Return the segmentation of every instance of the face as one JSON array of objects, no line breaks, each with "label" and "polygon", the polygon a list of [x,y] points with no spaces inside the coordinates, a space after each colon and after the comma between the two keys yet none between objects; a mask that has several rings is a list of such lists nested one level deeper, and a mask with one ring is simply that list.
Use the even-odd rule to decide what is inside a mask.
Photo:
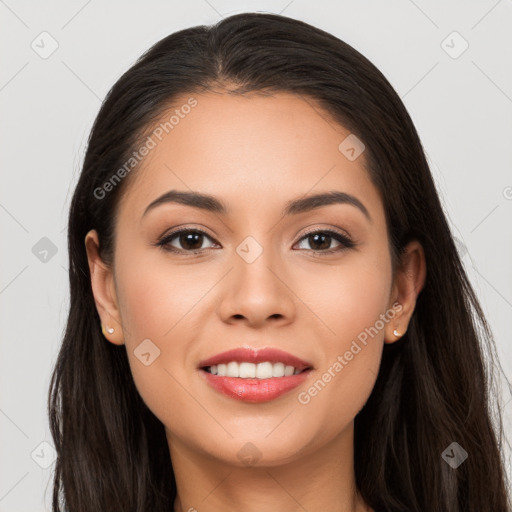
[{"label": "face", "polygon": [[[322,448],[344,434],[369,397],[378,373],[384,341],[394,341],[393,328],[405,332],[404,308],[393,306],[400,293],[393,280],[383,203],[364,166],[365,154],[349,159],[338,147],[350,133],[332,120],[313,102],[290,94],[234,96],[218,93],[194,95],[197,103],[161,141],[154,137],[155,145],[135,173],[119,207],[113,268],[93,278],[98,309],[104,323],[116,329],[109,341],[126,345],[134,381],[145,402],[164,425],[170,443],[187,447],[195,453],[238,465],[248,456],[257,464],[277,465]],[[259,362],[282,361],[272,365],[228,365],[226,371],[275,372],[276,378],[252,380],[220,376],[222,365],[204,370],[204,361],[232,349],[277,349],[289,355],[267,353]],[[195,192],[215,198],[199,206],[176,201],[163,201],[147,208],[168,191]],[[306,370],[294,376],[277,376],[284,366],[300,366],[294,357],[307,364]],[[314,203],[303,201],[311,196],[330,193],[339,200]],[[241,352],[224,360],[251,363],[250,354]]]}]

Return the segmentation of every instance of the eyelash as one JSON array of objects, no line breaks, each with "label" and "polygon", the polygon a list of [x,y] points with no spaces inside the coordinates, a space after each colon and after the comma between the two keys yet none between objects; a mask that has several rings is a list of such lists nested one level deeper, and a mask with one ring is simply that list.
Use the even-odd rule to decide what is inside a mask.
[{"label": "eyelash", "polygon": [[[327,255],[343,251],[349,249],[354,248],[357,244],[347,236],[332,230],[325,229],[327,230],[315,230],[307,232],[299,239],[297,243],[315,234],[322,234],[327,235],[339,242],[341,247],[325,250],[318,250],[310,249],[309,251],[321,256]],[[166,235],[153,245],[161,248],[162,250],[179,254],[199,254],[209,249],[188,250],[175,248],[169,245],[171,241],[179,235],[185,233],[192,233],[201,234],[213,241],[212,237],[202,230],[195,228],[186,228],[169,233],[171,234]]]}]

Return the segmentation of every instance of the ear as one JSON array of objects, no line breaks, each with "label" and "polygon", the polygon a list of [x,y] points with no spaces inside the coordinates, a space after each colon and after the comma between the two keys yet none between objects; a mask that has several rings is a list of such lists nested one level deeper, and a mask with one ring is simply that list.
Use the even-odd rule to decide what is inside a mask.
[{"label": "ear", "polygon": [[[417,298],[424,286],[426,277],[426,261],[422,245],[417,240],[413,240],[406,246],[398,268],[397,269],[391,292],[389,308],[397,302],[402,306],[391,322],[386,324],[385,335],[385,343],[392,343],[400,339],[406,333],[410,319],[414,311]],[[395,329],[399,335],[394,334]]]},{"label": "ear", "polygon": [[[107,340],[116,345],[122,345],[124,341],[115,287],[113,272],[111,268],[103,262],[99,254],[99,239],[96,230],[90,230],[85,237],[85,244],[91,278],[91,284],[97,310],[103,327],[103,334]],[[113,332],[108,331],[113,328]]]}]

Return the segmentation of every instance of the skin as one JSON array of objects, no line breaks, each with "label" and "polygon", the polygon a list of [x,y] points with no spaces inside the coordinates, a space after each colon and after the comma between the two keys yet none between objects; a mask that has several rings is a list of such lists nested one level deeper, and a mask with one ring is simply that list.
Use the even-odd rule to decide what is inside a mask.
[{"label": "skin", "polygon": [[[361,512],[369,509],[355,488],[353,440],[354,418],[367,401],[377,378],[384,343],[395,343],[394,329],[405,333],[427,273],[424,252],[418,241],[410,242],[393,281],[383,203],[366,170],[364,154],[351,162],[337,148],[349,132],[331,120],[312,100],[289,94],[232,96],[224,93],[194,95],[199,104],[155,147],[134,174],[120,205],[113,269],[98,257],[98,236],[93,229],[85,238],[94,296],[102,324],[116,330],[105,335],[109,342],[126,346],[134,381],[144,401],[165,427],[178,488],[174,511],[263,511],[271,507],[282,512],[303,511]],[[240,347],[277,347],[311,363],[315,367],[304,384],[273,401],[257,405],[233,400],[212,389],[201,376],[197,363],[222,351]],[[397,302],[402,307],[329,383],[305,405],[298,401],[299,392],[308,390],[366,328],[371,326]],[[331,189],[353,194],[367,207],[371,222],[356,208],[348,204],[330,205],[296,215],[280,216],[287,201]],[[208,193],[222,200],[230,210],[225,216],[174,203],[162,204],[143,217],[144,209],[156,198],[170,189]],[[204,249],[201,255],[187,254],[178,236],[171,244],[184,252],[176,255],[152,244],[177,227],[201,228],[209,234],[196,244]],[[320,243],[304,236],[306,230],[333,229],[357,241],[357,246],[322,256],[320,252],[343,246],[333,238]],[[264,251],[253,263],[247,263],[235,250],[248,235],[254,238]],[[147,367],[133,354],[143,339],[150,339],[160,350],[160,355]],[[251,464],[243,461],[238,454],[250,441],[260,454]]]}]

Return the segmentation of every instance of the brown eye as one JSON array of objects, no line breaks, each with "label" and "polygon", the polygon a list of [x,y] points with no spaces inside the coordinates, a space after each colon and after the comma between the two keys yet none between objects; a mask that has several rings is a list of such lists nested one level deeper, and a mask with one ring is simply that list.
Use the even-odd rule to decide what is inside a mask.
[{"label": "brown eye", "polygon": [[[188,229],[174,232],[162,238],[156,245],[170,251],[198,253],[204,250],[203,244],[206,239],[213,240],[206,233],[200,230],[194,230]],[[177,246],[172,243],[174,241],[179,245]]]},{"label": "brown eye", "polygon": [[203,239],[204,235],[196,232],[189,232],[187,233],[182,233],[177,235],[177,239],[181,245],[182,248],[186,250],[196,250],[201,248],[203,243]]},{"label": "brown eye", "polygon": [[[347,237],[339,233],[328,230],[318,231],[309,233],[302,237],[299,243],[304,240],[307,241],[312,251],[324,253],[331,253],[354,247],[355,243]],[[334,241],[338,243],[338,247],[331,248],[331,243]]]}]

